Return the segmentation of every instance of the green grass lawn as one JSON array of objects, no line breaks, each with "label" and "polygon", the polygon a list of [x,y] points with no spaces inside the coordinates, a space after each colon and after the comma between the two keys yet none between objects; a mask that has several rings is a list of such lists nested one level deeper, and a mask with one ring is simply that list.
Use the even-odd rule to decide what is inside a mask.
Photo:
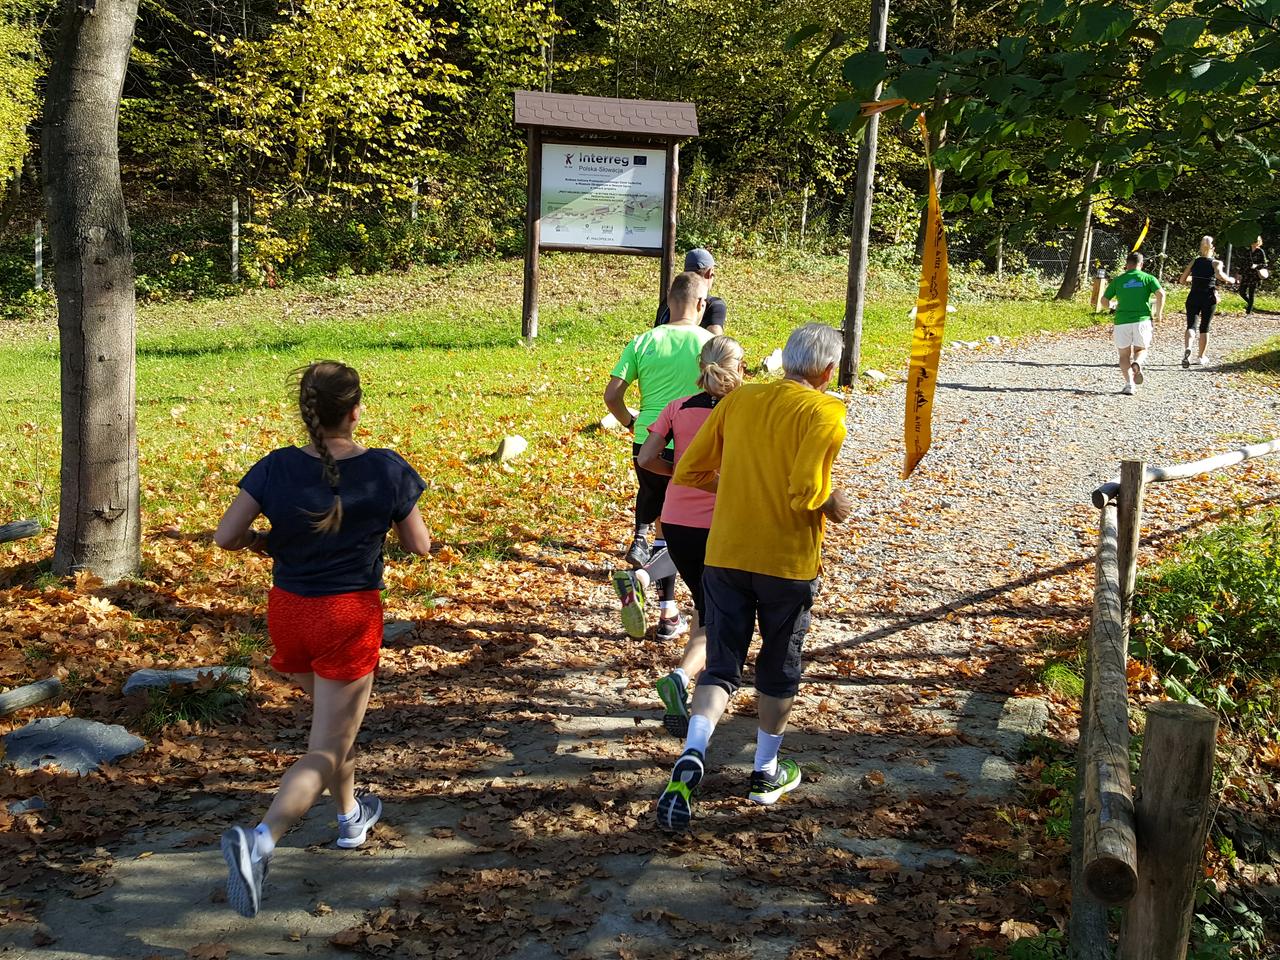
[{"label": "green grass lawn", "polygon": [[[627,436],[591,428],[605,412],[600,397],[611,367],[626,340],[652,323],[658,276],[654,260],[560,255],[544,258],[540,338],[531,349],[519,340],[520,262],[484,262],[371,277],[335,279],[219,300],[143,305],[138,324],[138,430],[142,460],[144,527],[196,532],[211,529],[248,466],[272,447],[303,440],[287,381],[292,370],[318,358],[338,358],[359,368],[365,384],[367,409],[361,440],[396,448],[418,467],[430,484],[424,503],[436,534],[446,542],[477,545],[517,526],[546,537],[597,525],[583,522],[625,509],[631,486]],[[57,333],[52,317],[7,326],[0,336],[0,388],[11,404],[0,432],[0,454],[11,469],[0,493],[0,521],[31,515],[49,521],[57,506],[59,424]],[[729,304],[729,331],[742,341],[752,365],[783,343],[791,327],[813,320],[839,325],[844,310],[845,260],[808,258],[790,263],[724,259],[715,289]],[[947,320],[946,339],[1013,338],[1096,323],[1082,303],[1062,304],[1047,300],[978,300],[968,292]],[[873,274],[864,335],[864,364],[895,376],[905,370],[915,289],[910,278]],[[509,432],[525,436],[531,451],[508,470],[485,458]]]}]

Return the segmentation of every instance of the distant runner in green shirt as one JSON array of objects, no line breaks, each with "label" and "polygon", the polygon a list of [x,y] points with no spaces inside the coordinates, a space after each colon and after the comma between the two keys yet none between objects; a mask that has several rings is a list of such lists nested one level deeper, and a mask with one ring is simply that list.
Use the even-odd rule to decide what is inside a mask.
[{"label": "distant runner in green shirt", "polygon": [[1114,316],[1113,338],[1119,353],[1119,366],[1125,382],[1121,392],[1126,395],[1133,395],[1137,386],[1143,382],[1143,364],[1153,336],[1153,296],[1155,323],[1162,319],[1165,300],[1165,293],[1156,277],[1142,271],[1143,255],[1134,251],[1126,258],[1126,270],[1111,280],[1104,293],[1105,298],[1114,298],[1118,301]]},{"label": "distant runner in green shirt", "polygon": [[[686,271],[676,277],[666,298],[671,320],[637,336],[626,345],[604,391],[604,403],[621,425],[633,430],[633,461],[639,485],[636,499],[634,536],[626,554],[626,562],[639,569],[666,543],[660,539],[650,540],[653,527],[661,515],[669,477],[642,468],[635,458],[648,435],[648,429],[671,401],[698,393],[701,347],[714,336],[700,325],[707,303],[708,283],[698,272]],[[675,603],[675,577],[660,580],[658,639],[675,639],[685,628]],[[640,394],[640,413],[633,419],[624,398],[631,383],[638,383]],[[668,446],[663,456],[670,461],[673,452]]]}]

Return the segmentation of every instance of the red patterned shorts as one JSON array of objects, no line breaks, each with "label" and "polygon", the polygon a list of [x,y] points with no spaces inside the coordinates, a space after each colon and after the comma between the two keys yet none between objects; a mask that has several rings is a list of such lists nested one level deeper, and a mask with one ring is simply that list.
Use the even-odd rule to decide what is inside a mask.
[{"label": "red patterned shorts", "polygon": [[359,679],[377,668],[383,632],[383,614],[380,591],[370,590],[323,596],[301,596],[273,586],[268,595],[268,631],[275,650],[270,662],[273,668],[283,673],[313,673],[325,679],[347,681]]}]

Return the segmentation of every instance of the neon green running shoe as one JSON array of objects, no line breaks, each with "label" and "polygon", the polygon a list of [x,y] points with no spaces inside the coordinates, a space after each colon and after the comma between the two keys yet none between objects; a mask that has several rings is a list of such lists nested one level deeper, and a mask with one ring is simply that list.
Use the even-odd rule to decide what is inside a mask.
[{"label": "neon green running shoe", "polygon": [[754,771],[751,779],[749,799],[757,804],[770,805],[775,803],[785,794],[793,790],[800,784],[802,777],[799,766],[791,758],[779,761],[777,772],[771,776],[761,771]]},{"label": "neon green running shoe", "polygon": [[642,639],[647,633],[646,606],[646,598],[643,586],[631,570],[618,569],[612,572],[611,580],[621,603],[621,620],[625,631],[632,639]]},{"label": "neon green running shoe", "polygon": [[688,828],[691,818],[691,806],[692,796],[704,775],[704,758],[700,750],[688,749],[680,756],[673,768],[670,781],[657,802],[656,815],[659,827],[667,831],[682,832]]},{"label": "neon green running shoe", "polygon": [[673,672],[656,681],[655,687],[666,709],[663,721],[664,728],[674,736],[682,739],[687,735],[689,721],[688,694],[685,684],[677,673]]}]

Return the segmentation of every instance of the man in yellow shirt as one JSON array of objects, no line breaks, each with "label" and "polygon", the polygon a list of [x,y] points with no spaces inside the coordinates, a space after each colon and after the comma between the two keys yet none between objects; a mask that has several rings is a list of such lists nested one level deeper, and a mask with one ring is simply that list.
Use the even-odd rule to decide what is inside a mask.
[{"label": "man in yellow shirt", "polygon": [[707,664],[694,694],[685,748],[657,805],[657,821],[664,830],[685,830],[690,822],[692,794],[704,775],[706,749],[715,726],[738,686],[758,617],[762,641],[755,662],[759,725],[749,799],[769,805],[800,784],[800,767],[789,758],[780,762],[777,755],[802,672],[801,651],[819,581],[820,554],[826,520],[844,521],[853,505],[848,493],[831,488],[831,468],[845,437],[845,405],[825,392],[839,361],[843,341],[838,331],[821,324],[809,324],[793,331],[783,351],[784,379],[770,383],[745,385],[721,400],[675,468],[673,482],[717,493],[702,579],[706,606]]}]

